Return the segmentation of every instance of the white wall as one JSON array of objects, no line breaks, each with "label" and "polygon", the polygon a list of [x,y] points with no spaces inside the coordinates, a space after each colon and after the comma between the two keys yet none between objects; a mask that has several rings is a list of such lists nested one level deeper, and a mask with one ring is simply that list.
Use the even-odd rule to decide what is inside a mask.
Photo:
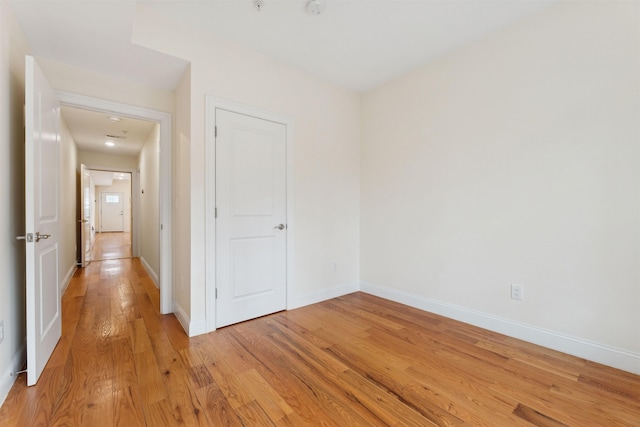
[{"label": "white wall", "polygon": [[156,285],[159,285],[160,259],[160,245],[159,238],[160,234],[159,191],[159,147],[160,139],[159,126],[157,123],[147,138],[138,158],[140,175],[140,257],[143,264],[155,281]]},{"label": "white wall", "polygon": [[78,202],[77,195],[79,173],[76,167],[77,161],[77,148],[66,124],[61,117],[60,170],[60,225],[61,235],[59,241],[60,249],[59,268],[61,291],[65,290],[77,265],[77,249],[78,209]]},{"label": "white wall", "polygon": [[138,159],[134,156],[124,156],[82,151],[78,151],[78,169],[80,164],[84,164],[91,169],[100,170],[126,170],[133,171],[137,170],[138,164]]},{"label": "white wall", "polygon": [[[359,177],[360,99],[358,94],[324,81],[269,57],[235,45],[218,40],[208,33],[182,24],[139,5],[133,36],[135,43],[191,61],[190,91],[190,131],[184,142],[189,144],[188,174],[176,178],[189,181],[190,203],[184,206],[189,215],[190,279],[190,299],[189,314],[191,323],[201,325],[205,320],[205,275],[206,261],[204,231],[205,227],[205,169],[213,166],[205,164],[205,120],[204,97],[208,94],[292,118],[294,122],[295,168],[295,240],[294,283],[289,286],[289,300],[294,305],[300,305],[355,288],[358,281],[359,259]],[[331,270],[334,260],[337,264],[337,271]]]},{"label": "white wall", "polygon": [[189,169],[190,157],[191,81],[191,70],[189,66],[176,89],[175,106],[175,135],[173,155],[173,195],[174,199],[172,216],[173,220],[173,257],[174,261],[173,276],[173,287],[175,311],[184,327],[188,329],[189,316],[191,303],[190,285],[191,271],[190,232],[191,228],[189,211],[190,201],[190,174]]},{"label": "white wall", "polygon": [[90,70],[44,58],[38,58],[38,62],[53,87],[58,90],[141,107],[173,113],[173,92],[133,82]]},{"label": "white wall", "polygon": [[0,210],[0,322],[4,322],[4,338],[0,343],[0,404],[3,402],[15,378],[10,373],[21,369],[25,358],[24,340],[26,335],[25,314],[25,253],[24,242],[15,240],[15,236],[24,234],[24,139],[23,116],[24,94],[24,56],[29,52],[29,48],[7,2],[0,2],[0,94],[0,183],[0,198],[5,204],[5,208]]},{"label": "white wall", "polygon": [[[623,367],[640,373],[640,255],[639,14],[637,2],[565,2],[502,32],[496,33],[432,64],[367,93],[363,99],[361,254],[361,277],[364,289],[473,318],[533,327],[538,332],[576,338],[587,347],[605,346],[609,357],[627,358]],[[510,283],[523,284],[525,301],[510,300]]]}]

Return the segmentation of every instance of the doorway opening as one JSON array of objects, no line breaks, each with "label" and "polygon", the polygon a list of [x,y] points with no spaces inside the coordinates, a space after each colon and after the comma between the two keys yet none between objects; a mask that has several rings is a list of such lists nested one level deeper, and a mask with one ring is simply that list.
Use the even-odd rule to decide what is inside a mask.
[{"label": "doorway opening", "polygon": [[[160,312],[164,314],[173,312],[172,284],[171,207],[171,114],[167,113],[91,97],[63,92],[58,92],[58,96],[63,107],[73,108],[99,114],[103,120],[142,121],[152,124],[153,128],[149,138],[154,139],[142,149],[135,152],[133,162],[125,164],[120,168],[113,166],[108,153],[85,156],[79,159],[89,170],[97,170],[111,173],[117,172],[130,174],[131,200],[131,257],[141,256],[141,261],[160,290]],[[132,139],[126,131],[120,129],[120,133],[106,134],[104,144],[111,142],[124,146]],[[144,233],[154,240],[146,244],[156,252],[152,262],[146,262],[140,254],[144,249],[140,246],[147,241],[139,237]],[[95,226],[96,233],[104,224],[97,222]],[[95,195],[94,204],[99,202],[98,195]],[[116,200],[111,196],[110,201]]]},{"label": "doorway opening", "polygon": [[131,258],[133,254],[132,243],[132,181],[130,172],[120,172],[89,170],[90,183],[89,190],[90,195],[89,199],[90,215],[89,221],[90,229],[90,246],[91,250],[90,257],[91,261],[100,261],[114,259]]}]

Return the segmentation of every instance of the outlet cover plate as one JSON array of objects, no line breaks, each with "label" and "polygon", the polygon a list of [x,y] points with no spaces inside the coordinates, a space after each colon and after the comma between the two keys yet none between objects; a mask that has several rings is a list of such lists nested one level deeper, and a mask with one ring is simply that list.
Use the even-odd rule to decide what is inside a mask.
[{"label": "outlet cover plate", "polygon": [[522,301],[524,298],[524,290],[523,285],[519,284],[511,284],[511,299],[518,300]]}]

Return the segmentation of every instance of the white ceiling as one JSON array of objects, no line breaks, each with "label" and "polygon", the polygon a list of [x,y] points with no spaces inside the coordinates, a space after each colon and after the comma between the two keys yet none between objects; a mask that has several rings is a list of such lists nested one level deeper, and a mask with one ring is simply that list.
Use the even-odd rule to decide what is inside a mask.
[{"label": "white ceiling", "polygon": [[[137,156],[154,127],[155,123],[126,117],[118,117],[121,121],[115,122],[109,118],[113,116],[102,113],[75,108],[67,106],[61,106],[61,114],[79,150],[109,154],[114,154],[128,156]],[[116,146],[110,147],[104,144],[108,141],[113,142]]]},{"label": "white ceiling", "polygon": [[[104,0],[9,0],[34,55],[47,58],[167,90],[174,90],[188,65],[185,60],[167,55],[130,43],[138,3],[143,3],[155,12],[205,29],[213,35],[265,53],[340,85],[359,91],[370,89],[536,12],[554,2],[545,0],[325,0],[325,10],[316,17],[305,12],[307,0],[264,0],[264,7],[257,12],[251,0]],[[105,115],[64,107],[62,114],[80,150],[127,155],[137,155],[153,124],[126,118],[117,125],[109,122]],[[104,144],[106,134],[123,136],[122,131],[127,131],[126,139],[116,138],[117,148],[108,148]]]},{"label": "white ceiling", "polygon": [[106,171],[90,170],[90,175],[94,184],[97,186],[103,186],[108,187],[112,185],[114,180],[125,180],[129,181],[131,178],[131,174],[129,173],[114,172]]},{"label": "white ceiling", "polygon": [[187,62],[131,43],[132,26],[137,3],[132,0],[11,0],[14,12],[25,34],[33,55],[50,59],[164,89],[174,90],[187,66]]},{"label": "white ceiling", "polygon": [[[258,13],[251,0],[153,0],[143,2],[155,11],[206,29],[215,35],[268,54],[341,85],[360,91],[364,91],[439,57],[476,39],[510,24],[547,6],[551,2],[543,0],[325,0],[325,10],[318,16],[309,15],[305,10],[306,0],[264,0],[264,7]],[[24,30],[34,55],[48,58],[166,89],[174,89],[188,64],[184,61],[130,43],[137,2],[133,0],[12,0],[15,13]]]}]

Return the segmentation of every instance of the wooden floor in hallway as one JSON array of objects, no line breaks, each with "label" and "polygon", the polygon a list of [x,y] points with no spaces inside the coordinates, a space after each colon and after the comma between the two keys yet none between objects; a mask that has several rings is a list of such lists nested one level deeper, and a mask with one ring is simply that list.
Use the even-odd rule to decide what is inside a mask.
[{"label": "wooden floor in hallway", "polygon": [[24,373],[18,378],[0,411],[1,426],[272,426],[510,426],[640,426],[640,377],[361,293],[355,293],[291,311],[277,313],[189,339],[173,315],[159,315],[159,293],[136,258],[95,262],[77,271],[63,298],[63,336],[36,386],[27,389]]},{"label": "wooden floor in hallway", "polygon": [[124,258],[130,258],[132,255],[132,251],[131,232],[100,232],[95,234],[91,254],[91,260],[104,260]]}]

